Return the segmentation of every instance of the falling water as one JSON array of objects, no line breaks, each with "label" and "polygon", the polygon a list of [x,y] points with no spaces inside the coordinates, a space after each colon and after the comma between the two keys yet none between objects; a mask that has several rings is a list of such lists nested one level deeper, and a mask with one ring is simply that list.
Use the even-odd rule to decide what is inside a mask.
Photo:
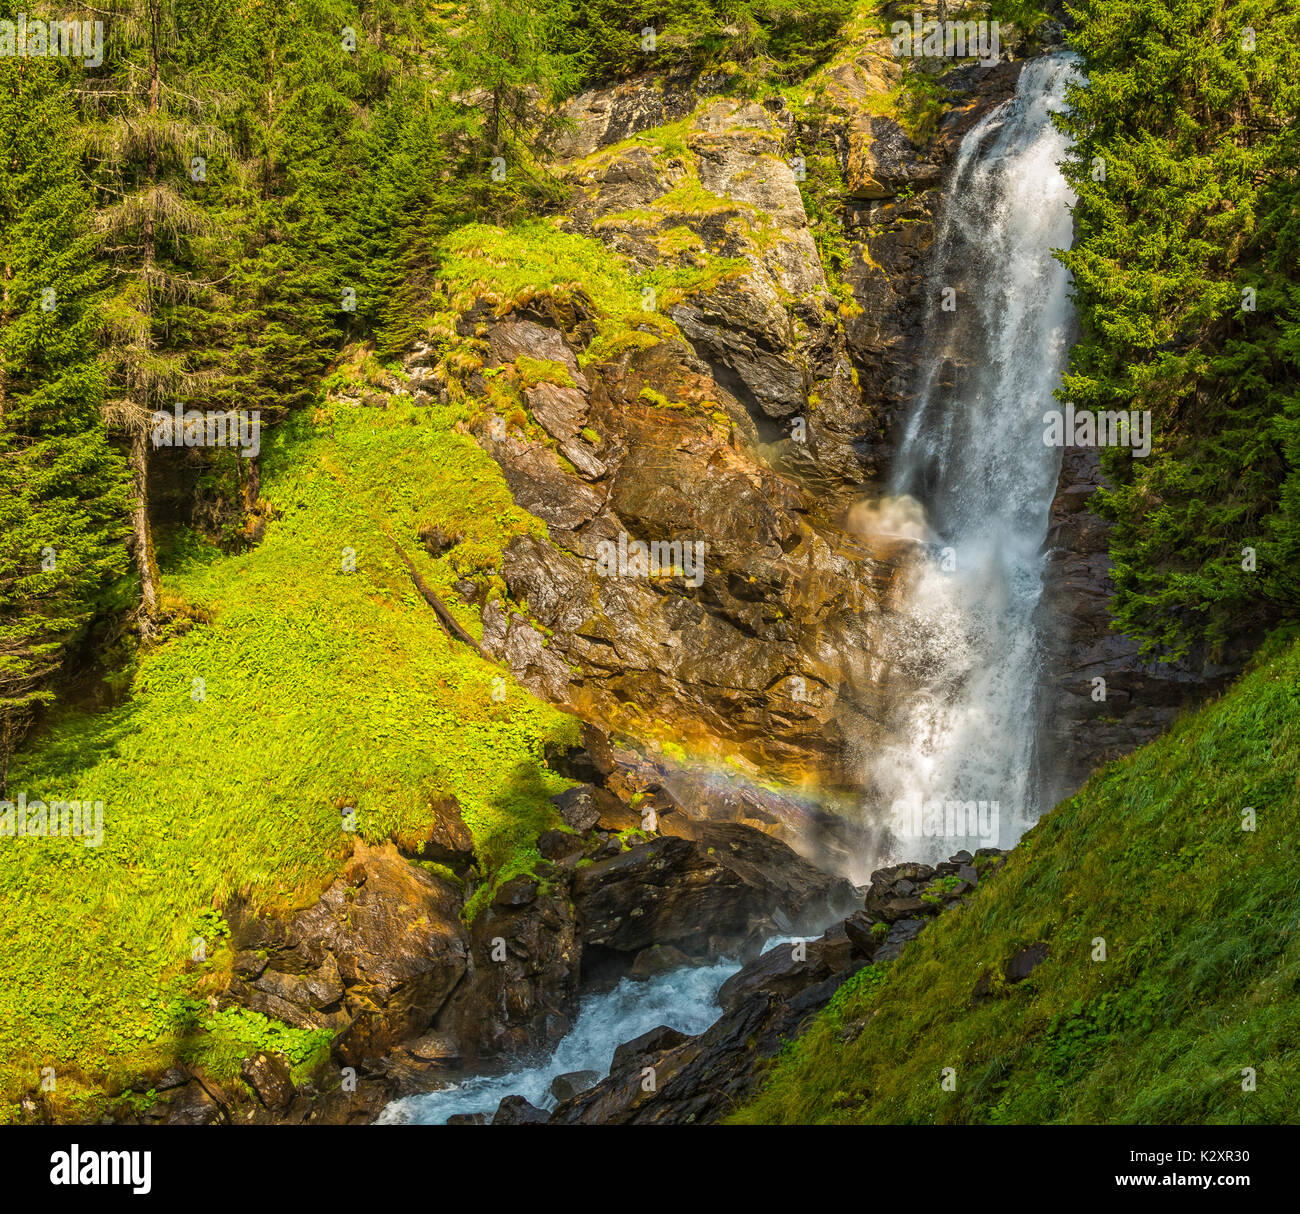
[{"label": "falling water", "polygon": [[900,613],[890,622],[884,653],[902,675],[893,744],[872,755],[870,776],[878,802],[889,809],[899,855],[932,858],[972,844],[974,834],[920,814],[922,804],[988,802],[992,836],[979,841],[1008,848],[1037,817],[1034,765],[1041,641],[1039,613],[1050,505],[1059,473],[1061,449],[1044,445],[1044,419],[1064,367],[1073,319],[1067,272],[1051,253],[1070,245],[1072,194],[1058,168],[1069,145],[1050,117],[1063,107],[1067,85],[1079,78],[1073,56],[1062,54],[1035,60],[1023,69],[1014,98],[988,114],[962,141],[931,266],[930,295],[915,405],[897,454],[891,490],[896,499],[917,499],[924,508],[930,538],[907,586]]}]

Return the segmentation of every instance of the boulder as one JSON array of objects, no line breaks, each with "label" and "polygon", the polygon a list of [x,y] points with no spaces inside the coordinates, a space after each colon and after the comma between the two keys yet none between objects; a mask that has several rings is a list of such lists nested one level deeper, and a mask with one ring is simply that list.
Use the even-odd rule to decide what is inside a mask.
[{"label": "boulder", "polygon": [[725,1012],[730,1012],[743,1001],[759,993],[783,1000],[840,972],[842,959],[833,946],[821,941],[784,943],[774,947],[730,977],[718,991],[718,1002]]},{"label": "boulder", "polygon": [[521,1096],[508,1096],[502,1100],[491,1120],[491,1125],[533,1125],[546,1124],[551,1116],[546,1111],[537,1108]]},{"label": "boulder", "polygon": [[[226,908],[236,955],[246,958],[235,970],[223,998],[301,1028],[344,1030],[335,1041],[336,1054],[350,1065],[364,1065],[382,1056],[390,1046],[426,1030],[466,970],[468,946],[466,930],[460,918],[461,892],[457,886],[407,861],[391,842],[373,847],[357,838],[352,858],[315,905],[286,919],[252,915],[238,899]],[[248,960],[250,953],[266,961],[260,969]]]},{"label": "boulder", "polygon": [[1047,958],[1049,951],[1047,943],[1038,942],[1018,951],[1008,960],[1004,968],[1004,979],[1011,986],[1024,980]]},{"label": "boulder", "polygon": [[229,1119],[226,1110],[205,1088],[199,1081],[195,1080],[178,1089],[167,1105],[165,1123],[169,1125],[206,1125],[227,1123]]},{"label": "boulder", "polygon": [[586,845],[580,836],[567,831],[555,829],[543,833],[538,839],[538,850],[543,857],[563,866],[567,862],[581,857],[586,852]]},{"label": "boulder", "polygon": [[535,879],[526,875],[521,875],[502,883],[498,888],[493,899],[493,905],[498,908],[513,909],[526,906],[536,900],[538,887]]},{"label": "boulder", "polygon": [[567,1100],[588,1089],[601,1079],[600,1072],[593,1070],[584,1070],[557,1075],[552,1081],[549,1094],[558,1102]]},{"label": "boulder", "polygon": [[595,796],[597,790],[594,785],[587,784],[572,788],[552,798],[565,824],[575,831],[583,833],[595,827],[600,817],[600,811]]},{"label": "boulder", "polygon": [[288,1108],[297,1093],[292,1081],[288,1062],[283,1055],[262,1051],[244,1059],[241,1065],[241,1075],[265,1108],[272,1112],[281,1112]]},{"label": "boulder", "polygon": [[698,963],[678,949],[670,945],[655,945],[638,952],[627,975],[634,980],[644,980]]},{"label": "boulder", "polygon": [[689,1040],[688,1036],[666,1025],[660,1025],[633,1039],[616,1047],[611,1064],[611,1074],[616,1074],[633,1067],[638,1067],[667,1051]]},{"label": "boulder", "polygon": [[671,945],[689,955],[706,955],[716,950],[730,951],[744,941],[753,926],[778,911],[790,922],[824,920],[831,916],[836,899],[853,896],[851,887],[808,864],[783,843],[737,823],[703,824],[698,838],[662,836],[574,872],[573,897],[582,922],[584,944],[632,954],[653,945]]}]

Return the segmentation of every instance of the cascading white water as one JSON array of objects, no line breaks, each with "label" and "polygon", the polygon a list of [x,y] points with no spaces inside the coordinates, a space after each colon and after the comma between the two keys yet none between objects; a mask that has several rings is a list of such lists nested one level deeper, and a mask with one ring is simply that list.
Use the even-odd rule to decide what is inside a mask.
[{"label": "cascading white water", "polygon": [[[1058,168],[1069,145],[1050,117],[1063,107],[1067,85],[1079,78],[1073,55],[1061,54],[1032,61],[1022,71],[1014,98],[985,116],[961,143],[934,252],[916,401],[894,464],[891,494],[917,499],[924,508],[932,541],[908,581],[899,612],[886,626],[883,651],[910,687],[896,706],[893,736],[899,739],[871,756],[869,774],[876,801],[888,810],[898,857],[933,859],[971,845],[978,834],[965,828],[970,802],[989,802],[984,820],[993,830],[979,842],[1009,848],[1038,816],[1033,774],[1041,645],[1038,614],[1045,562],[1044,544],[1062,451],[1044,444],[1044,418],[1064,368],[1073,320],[1068,273],[1051,252],[1070,246],[1072,194]],[[962,804],[957,816],[928,812],[937,800]]]},{"label": "cascading white water", "polygon": [[386,1107],[378,1124],[442,1124],[454,1114],[481,1112],[491,1115],[505,1096],[522,1095],[537,1107],[552,1108],[556,1102],[548,1093],[554,1076],[589,1069],[608,1075],[615,1048],[664,1023],[686,1034],[700,1034],[719,1017],[716,995],[723,982],[740,968],[738,962],[724,961],[715,965],[677,970],[639,983],[624,978],[612,991],[585,996],[573,1027],[550,1055],[502,1074],[471,1076],[437,1090],[400,1099]]}]

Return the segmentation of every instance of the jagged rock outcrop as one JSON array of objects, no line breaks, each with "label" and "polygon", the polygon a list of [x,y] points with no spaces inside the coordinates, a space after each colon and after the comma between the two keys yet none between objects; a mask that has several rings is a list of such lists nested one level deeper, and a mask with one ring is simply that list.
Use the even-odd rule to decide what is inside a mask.
[{"label": "jagged rock outcrop", "polygon": [[780,444],[787,462],[807,476],[853,484],[865,479],[858,447],[876,429],[854,380],[839,319],[839,302],[831,292],[809,227],[783,128],[765,106],[729,97],[707,100],[672,127],[647,130],[632,146],[606,143],[609,131],[582,143],[586,155],[564,166],[576,192],[565,220],[572,230],[601,239],[638,269],[675,269],[688,286],[666,286],[656,306],[674,321],[720,385],[744,405],[762,441]]},{"label": "jagged rock outcrop", "polygon": [[[818,941],[778,945],[745,966],[724,983],[717,996],[723,1015],[704,1033],[689,1038],[664,1025],[616,1050],[608,1077],[558,1104],[545,1124],[707,1124],[718,1120],[755,1091],[763,1076],[763,1064],[801,1032],[846,981],[865,966],[896,958],[932,917],[954,907],[1001,867],[1006,853],[983,848],[978,854],[959,853],[941,865],[902,864],[875,872],[866,899],[866,909],[829,929]],[[915,892],[924,912],[876,918],[879,910],[895,910]],[[1042,957],[1028,950],[1009,964],[1016,975],[1027,974]]]},{"label": "jagged rock outcrop", "polygon": [[[819,514],[816,501],[798,483],[771,470],[732,421],[747,416],[679,341],[665,340],[580,371],[561,316],[534,305],[532,313],[487,323],[485,370],[517,368],[520,356],[566,366],[570,383],[526,388],[534,426],[524,429],[488,412],[474,424],[474,435],[500,465],[516,501],[548,525],[549,541],[526,535],[509,545],[500,570],[510,601],[490,598],[483,608],[483,650],[503,660],[527,687],[583,716],[644,738],[657,736],[722,757],[738,756],[757,769],[797,776],[815,765],[829,782],[853,780],[848,745],[869,735],[880,710],[873,621],[894,572],[890,553],[877,554]],[[636,544],[664,556],[658,569],[634,565]]]},{"label": "jagged rock outcrop", "polygon": [[381,1056],[392,1044],[426,1029],[466,970],[468,940],[459,916],[463,895],[453,884],[408,863],[391,843],[372,847],[357,839],[351,860],[314,905],[286,920],[270,916],[250,916],[237,901],[228,910],[235,953],[232,977],[224,998],[297,1027],[336,1029],[335,1052],[346,1064],[363,1065]]},{"label": "jagged rock outcrop", "polygon": [[466,976],[435,1023],[438,1031],[456,1041],[460,1058],[488,1057],[554,1044],[568,1031],[577,1008],[582,950],[581,931],[564,882],[547,891],[532,877],[522,876],[502,885],[489,905],[475,917],[469,929],[470,943]]},{"label": "jagged rock outcrop", "polygon": [[582,922],[584,945],[631,956],[651,947],[671,946],[687,956],[732,956],[750,939],[821,923],[854,898],[848,882],[832,880],[796,855],[787,845],[739,824],[698,823],[694,840],[667,835],[576,871],[573,882],[574,903]]}]

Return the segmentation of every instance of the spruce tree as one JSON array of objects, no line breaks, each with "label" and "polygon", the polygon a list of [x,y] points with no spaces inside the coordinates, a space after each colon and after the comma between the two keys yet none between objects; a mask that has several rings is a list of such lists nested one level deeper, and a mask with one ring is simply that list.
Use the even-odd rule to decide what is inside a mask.
[{"label": "spruce tree", "polygon": [[107,14],[107,73],[88,82],[87,95],[92,123],[88,139],[99,197],[97,224],[103,236],[101,252],[109,272],[111,291],[104,308],[110,389],[105,416],[127,436],[132,483],[132,552],[141,583],[140,629],[143,636],[152,635],[159,608],[159,578],[149,511],[149,464],[153,413],[192,393],[203,380],[168,326],[179,306],[193,299],[202,288],[190,262],[190,242],[209,228],[206,215],[189,196],[194,157],[203,154],[214,135],[195,121],[198,104],[180,76],[174,52],[179,37],[174,0],[120,0]]},{"label": "spruce tree", "polygon": [[0,789],[2,793],[9,756],[39,707],[49,702],[72,645],[99,607],[106,584],[124,569],[124,464],[107,441],[101,411],[106,383],[98,352],[100,274],[96,259],[89,198],[80,180],[68,65],[52,60],[0,58]]}]

